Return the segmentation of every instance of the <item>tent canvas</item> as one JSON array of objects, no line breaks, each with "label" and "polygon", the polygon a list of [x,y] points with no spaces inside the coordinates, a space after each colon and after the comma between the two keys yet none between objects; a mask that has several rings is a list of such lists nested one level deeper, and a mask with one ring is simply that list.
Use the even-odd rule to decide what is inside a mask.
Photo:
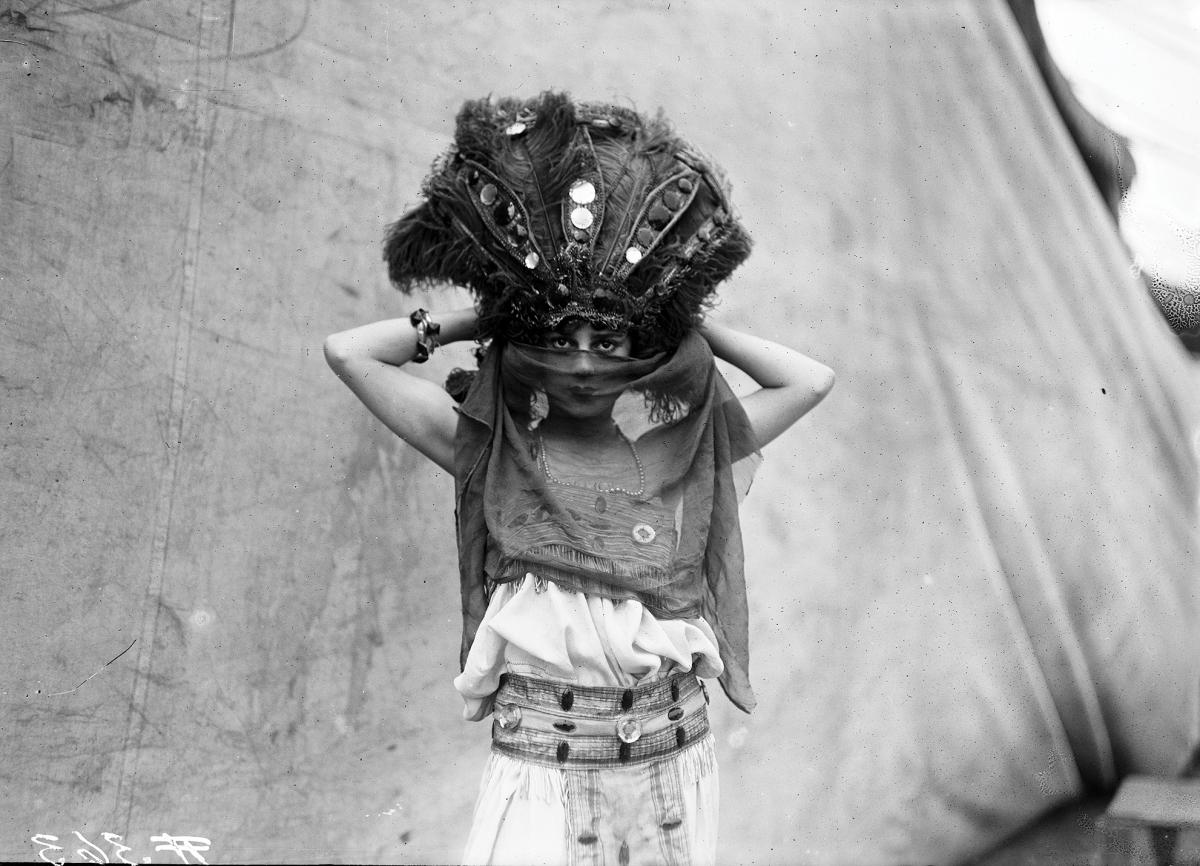
[{"label": "tent canvas", "polygon": [[[371,319],[464,302],[447,294],[404,302],[386,286],[378,254],[382,225],[410,203],[463,98],[552,88],[666,109],[678,128],[726,167],[757,251],[724,291],[724,319],[808,352],[836,369],[840,383],[825,406],[772,446],[744,509],[758,711],[751,717],[714,701],[723,786],[722,861],[836,863],[954,862],[980,852],[1088,786],[1109,787],[1124,773],[1174,773],[1198,741],[1197,373],[1130,272],[1114,228],[1060,125],[1002,0],[914,0],[902,4],[646,3],[300,3],[269,6],[195,0],[87,5],[26,0],[0,17],[0,285],[0,386],[4,402],[0,730],[4,745],[0,857],[30,859],[47,843],[73,850],[117,833],[135,856],[155,856],[156,834],[208,838],[210,861],[453,861],[458,855],[487,747],[487,727],[462,724],[453,688],[458,638],[451,481],[368,418],[323,366],[323,335]],[[469,357],[464,347],[426,365],[434,379]]]}]

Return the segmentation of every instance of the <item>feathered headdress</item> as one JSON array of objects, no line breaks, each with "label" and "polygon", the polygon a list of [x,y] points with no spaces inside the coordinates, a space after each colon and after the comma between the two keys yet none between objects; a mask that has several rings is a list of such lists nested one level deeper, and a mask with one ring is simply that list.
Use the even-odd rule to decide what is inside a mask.
[{"label": "feathered headdress", "polygon": [[726,184],[718,169],[674,133],[661,115],[651,120],[626,107],[574,102],[565,94],[547,92],[532,100],[468,100],[458,114],[454,145],[435,165],[424,186],[425,201],[388,227],[384,255],[391,280],[404,292],[420,285],[449,283],[467,286],[479,302],[482,335],[528,340],[535,333],[572,317],[631,330],[645,347],[674,348],[693,324],[713,290],[749,255],[751,240],[731,210]]}]

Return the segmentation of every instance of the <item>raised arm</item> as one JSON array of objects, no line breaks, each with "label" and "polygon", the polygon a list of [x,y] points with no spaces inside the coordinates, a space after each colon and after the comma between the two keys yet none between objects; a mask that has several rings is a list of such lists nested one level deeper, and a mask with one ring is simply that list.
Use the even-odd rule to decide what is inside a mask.
[{"label": "raised arm", "polygon": [[741,400],[761,447],[773,440],[819,403],[830,391],[834,383],[834,373],[830,368],[794,350],[770,341],[712,323],[704,323],[699,330],[709,343],[714,355],[745,372],[761,387]]},{"label": "raised arm", "polygon": [[[406,442],[450,473],[453,469],[453,448],[457,416],[453,399],[441,387],[401,370],[417,353],[417,333],[408,319],[388,319],[330,335],[324,342],[324,354],[331,368],[375,416]],[[443,344],[474,338],[478,316],[473,308],[429,315],[440,327],[439,341]]]}]

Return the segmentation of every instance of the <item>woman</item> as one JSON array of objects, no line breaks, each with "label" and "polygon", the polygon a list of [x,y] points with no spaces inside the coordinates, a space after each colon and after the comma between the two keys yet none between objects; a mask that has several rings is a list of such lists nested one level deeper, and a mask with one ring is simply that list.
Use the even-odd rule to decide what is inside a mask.
[{"label": "woman", "polygon": [[[745,596],[737,507],[758,462],[758,450],[816,405],[833,385],[831,370],[797,352],[701,319],[716,287],[748,254],[750,246],[716,170],[665,125],[618,106],[574,103],[565,95],[546,93],[534,100],[470,101],[459,114],[455,144],[425,184],[425,201],[390,228],[385,251],[391,278],[404,290],[430,281],[467,285],[477,300],[471,309],[379,322],[330,336],[325,347],[330,366],[391,430],[455,477],[464,626],[461,673],[455,680],[470,721],[493,715],[493,755],[484,774],[465,862],[714,862],[718,780],[701,677],[716,677],[737,707],[751,711]],[[467,383],[454,375],[456,397],[403,370],[444,343],[480,340],[480,368]],[[760,389],[738,401],[715,369],[714,355],[740,368]]]}]

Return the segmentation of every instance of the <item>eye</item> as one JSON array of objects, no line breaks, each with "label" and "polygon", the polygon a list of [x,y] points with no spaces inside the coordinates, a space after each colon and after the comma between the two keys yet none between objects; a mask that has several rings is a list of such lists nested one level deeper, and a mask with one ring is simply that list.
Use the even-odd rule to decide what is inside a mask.
[{"label": "eye", "polygon": [[619,353],[625,349],[628,345],[628,338],[623,334],[616,334],[607,336],[598,337],[593,346],[594,350],[599,352],[608,354]]},{"label": "eye", "polygon": [[568,338],[559,334],[551,334],[545,339],[545,344],[548,348],[559,349],[565,349],[570,348],[570,342]]}]

